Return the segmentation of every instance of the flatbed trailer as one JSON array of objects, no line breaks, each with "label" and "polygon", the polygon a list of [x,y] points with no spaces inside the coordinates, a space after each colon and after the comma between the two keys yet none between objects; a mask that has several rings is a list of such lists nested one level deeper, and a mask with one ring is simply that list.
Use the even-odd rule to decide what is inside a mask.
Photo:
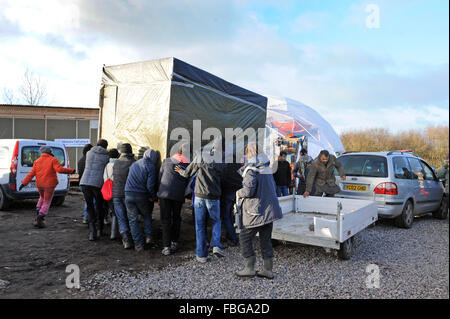
[{"label": "flatbed trailer", "polygon": [[349,259],[353,252],[354,240],[354,236],[361,231],[377,221],[378,217],[376,204],[374,201],[327,197],[315,197],[311,196],[306,198],[298,195],[288,195],[290,196],[280,197],[279,201],[283,214],[283,218],[274,222],[272,238],[278,240],[298,243],[338,250],[338,256],[342,259]]}]

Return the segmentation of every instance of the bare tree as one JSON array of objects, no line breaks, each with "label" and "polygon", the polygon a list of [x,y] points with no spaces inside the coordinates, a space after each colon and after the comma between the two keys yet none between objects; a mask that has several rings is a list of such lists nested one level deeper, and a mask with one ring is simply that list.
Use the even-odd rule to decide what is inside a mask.
[{"label": "bare tree", "polygon": [[47,95],[45,83],[41,80],[40,76],[36,75],[31,71],[27,68],[25,71],[22,84],[19,88],[19,92],[23,99],[26,104],[31,105],[41,105],[46,102]]},{"label": "bare tree", "polygon": [[18,102],[18,100],[13,91],[14,90],[12,90],[8,88],[3,88],[2,97],[3,103],[8,104],[17,104]]}]

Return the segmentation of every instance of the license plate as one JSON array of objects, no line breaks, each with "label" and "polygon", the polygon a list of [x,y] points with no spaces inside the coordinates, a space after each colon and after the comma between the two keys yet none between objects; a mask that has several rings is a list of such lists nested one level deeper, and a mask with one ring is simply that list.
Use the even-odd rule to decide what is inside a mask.
[{"label": "license plate", "polygon": [[350,191],[367,191],[367,186],[363,185],[358,185],[346,184],[344,189]]}]

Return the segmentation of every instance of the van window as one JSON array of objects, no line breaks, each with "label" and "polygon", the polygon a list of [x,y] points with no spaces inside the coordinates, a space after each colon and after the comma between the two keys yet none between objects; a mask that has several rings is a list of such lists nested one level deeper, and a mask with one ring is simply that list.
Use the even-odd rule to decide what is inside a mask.
[{"label": "van window", "polygon": [[4,147],[0,147],[0,168],[7,168],[10,166],[11,162],[11,158],[8,158],[8,148]]},{"label": "van window", "polygon": [[387,162],[386,158],[382,156],[370,155],[346,155],[338,158],[338,160],[342,165],[344,169],[345,175],[352,176],[375,177],[388,177]]},{"label": "van window", "polygon": [[413,179],[424,180],[425,174],[425,172],[419,160],[415,158],[408,158],[409,164],[410,162],[411,169],[413,173]]},{"label": "van window", "polygon": [[[21,159],[21,165],[25,167],[32,167],[34,163],[35,160],[39,158],[41,154],[39,150],[41,146],[26,146],[22,148]],[[54,155],[58,160],[61,166],[65,166],[65,154],[63,149],[56,147],[52,147],[52,148]]]},{"label": "van window", "polygon": [[413,174],[412,174],[409,163],[408,162],[405,157],[394,157],[393,160],[395,178],[400,179],[412,179]]}]

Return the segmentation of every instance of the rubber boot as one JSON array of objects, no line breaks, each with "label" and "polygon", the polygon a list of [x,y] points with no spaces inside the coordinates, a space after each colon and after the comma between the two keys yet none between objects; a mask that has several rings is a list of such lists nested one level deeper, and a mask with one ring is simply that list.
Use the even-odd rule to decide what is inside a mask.
[{"label": "rubber boot", "polygon": [[274,275],[272,271],[273,267],[273,258],[266,258],[268,259],[263,259],[263,270],[257,272],[257,276],[262,277],[268,278],[269,279],[273,279],[274,277]]},{"label": "rubber boot", "polygon": [[103,230],[104,226],[104,222],[103,219],[99,219],[97,227],[97,238],[99,238],[103,236],[104,236]]},{"label": "rubber boot", "polygon": [[118,234],[117,227],[117,218],[114,214],[112,217],[111,224],[111,234],[110,239],[113,240],[117,239],[117,232]]},{"label": "rubber boot", "polygon": [[254,256],[250,256],[252,257],[245,258],[244,261],[244,269],[241,270],[235,273],[239,277],[251,277],[255,276],[256,272],[255,271],[255,267],[256,257]]},{"label": "rubber boot", "polygon": [[125,249],[129,249],[132,248],[132,245],[130,237],[128,232],[125,232],[121,233],[122,238],[122,242]]},{"label": "rubber boot", "polygon": [[91,223],[93,222],[89,223],[89,239],[90,241],[94,241],[96,238],[96,227],[95,223]]}]

